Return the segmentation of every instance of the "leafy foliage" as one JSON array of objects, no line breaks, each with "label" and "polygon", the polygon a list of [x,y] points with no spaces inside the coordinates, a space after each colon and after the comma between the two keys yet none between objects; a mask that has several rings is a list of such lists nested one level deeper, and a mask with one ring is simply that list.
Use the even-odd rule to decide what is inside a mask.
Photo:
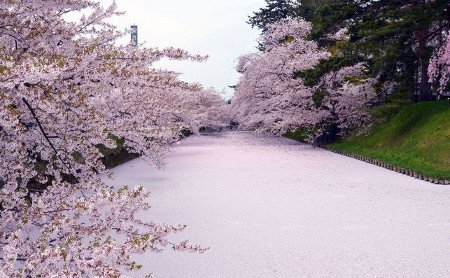
[{"label": "leafy foliage", "polygon": [[[433,66],[428,70],[431,57],[444,57],[443,49],[449,32],[450,22],[450,3],[445,0],[422,1],[412,0],[382,0],[378,1],[366,0],[359,1],[353,0],[343,0],[341,1],[298,1],[287,8],[284,16],[304,18],[314,23],[309,38],[317,41],[319,45],[328,47],[333,56],[331,60],[323,61],[316,67],[305,72],[295,72],[296,76],[304,79],[307,85],[312,86],[318,83],[321,77],[328,72],[335,71],[361,62],[365,62],[372,77],[378,79],[380,83],[390,83],[394,82],[400,86],[407,87],[411,98],[416,94],[416,100],[430,100],[447,90],[446,70],[448,64],[444,63],[440,66]],[[274,15],[274,5],[269,5],[252,18],[260,24],[252,24],[266,30],[267,25],[280,19]],[[348,33],[348,41],[337,40],[335,35],[346,29]],[[430,75],[435,89],[433,93],[429,79]],[[435,65],[439,58],[432,58]],[[262,21],[262,18],[271,20]]]},{"label": "leafy foliage", "polygon": [[295,13],[296,2],[292,0],[266,0],[266,7],[262,8],[257,12],[254,13],[249,19],[248,23],[252,25],[252,27],[257,27],[265,31],[269,25],[278,21],[284,19],[297,16],[296,11]]},{"label": "leafy foliage", "polygon": [[293,73],[295,77],[303,79],[304,84],[311,87],[317,85],[325,74],[333,71],[337,71],[345,67],[351,66],[357,63],[356,62],[355,59],[350,57],[331,57],[333,58],[321,60],[317,66],[311,69],[303,71],[297,71]]}]

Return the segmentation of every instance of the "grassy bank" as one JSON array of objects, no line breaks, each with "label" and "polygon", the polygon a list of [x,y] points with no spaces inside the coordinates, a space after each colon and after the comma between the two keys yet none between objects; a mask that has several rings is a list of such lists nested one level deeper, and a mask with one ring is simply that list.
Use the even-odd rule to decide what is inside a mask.
[{"label": "grassy bank", "polygon": [[450,101],[440,101],[407,105],[402,107],[399,112],[394,115],[386,122],[376,125],[368,135],[354,136],[349,138],[327,146],[328,148],[347,152],[364,156],[369,158],[376,159],[395,166],[409,169],[434,178],[443,179],[450,179]]}]

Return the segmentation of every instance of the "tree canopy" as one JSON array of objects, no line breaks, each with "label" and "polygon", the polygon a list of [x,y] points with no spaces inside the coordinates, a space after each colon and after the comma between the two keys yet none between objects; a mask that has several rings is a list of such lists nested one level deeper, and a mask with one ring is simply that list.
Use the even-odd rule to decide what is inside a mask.
[{"label": "tree canopy", "polygon": [[[316,138],[331,129],[342,134],[361,125],[368,116],[367,112],[371,107],[382,104],[392,98],[409,99],[413,101],[429,101],[450,94],[449,73],[450,66],[449,59],[450,3],[446,0],[364,0],[278,1],[266,1],[267,5],[250,17],[250,24],[261,29],[263,34],[260,43],[260,52],[242,57],[239,68],[243,74],[236,89],[235,106],[238,111],[236,115],[245,126],[252,125],[272,130],[274,126],[282,126],[283,132],[292,132],[298,129],[308,130]],[[297,27],[285,23],[297,21],[311,24],[297,49],[293,48],[300,40],[291,34]],[[281,28],[285,37],[278,35],[278,40],[269,44],[265,38]],[[276,54],[282,49],[291,51],[290,56]],[[310,45],[314,45],[318,48],[311,52]],[[261,109],[260,118],[258,113],[254,109]],[[245,117],[245,111],[253,111]],[[286,120],[292,124],[283,124]]]},{"label": "tree canopy", "polygon": [[[430,82],[428,71],[430,59],[433,55],[437,55],[446,42],[446,38],[449,32],[450,16],[450,3],[445,0],[424,1],[418,0],[382,0],[378,1],[366,0],[311,1],[301,0],[296,2],[276,1],[269,1],[267,6],[254,14],[250,21],[253,26],[258,26],[265,32],[267,24],[275,22],[281,18],[290,17],[300,17],[312,22],[313,28],[309,39],[317,40],[320,45],[328,47],[335,56],[332,60],[324,61],[317,67],[306,73],[297,73],[301,76],[307,77],[311,84],[318,82],[320,76],[331,70],[365,61],[369,66],[370,74],[379,78],[380,82],[394,81],[412,96],[416,94],[417,100],[427,100],[434,99],[437,93],[442,92],[442,83]],[[345,42],[330,39],[330,35],[338,32],[345,28],[348,32],[349,40]]]}]

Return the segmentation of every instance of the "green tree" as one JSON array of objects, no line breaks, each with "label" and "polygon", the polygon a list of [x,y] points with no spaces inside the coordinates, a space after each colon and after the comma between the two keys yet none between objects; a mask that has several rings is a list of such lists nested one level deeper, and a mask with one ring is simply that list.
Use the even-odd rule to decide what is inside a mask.
[{"label": "green tree", "polygon": [[298,4],[298,2],[294,0],[265,0],[267,5],[259,10],[249,17],[248,23],[252,25],[252,27],[257,27],[264,31],[266,31],[269,24],[273,23],[285,18],[290,17],[296,17],[295,9]]},{"label": "green tree", "polygon": [[[320,41],[322,45],[330,48],[335,57],[320,64],[314,70],[296,74],[307,79],[312,84],[327,72],[365,60],[369,66],[369,74],[379,77],[380,84],[389,81],[394,81],[406,91],[415,96],[417,101],[426,101],[434,98],[428,76],[428,67],[431,55],[444,41],[444,36],[449,33],[450,11],[450,5],[448,0],[427,1],[423,0],[381,0],[377,1],[369,0],[352,0],[348,1],[335,1],[331,3],[319,6],[311,20],[314,24],[312,38]],[[329,35],[344,27],[348,28],[349,38],[347,42],[330,40]]]},{"label": "green tree", "polygon": [[266,0],[266,6],[262,8],[249,17],[248,23],[255,27],[259,28],[263,31],[267,31],[267,26],[282,19],[290,17],[294,18],[297,17],[301,17],[308,21],[312,21],[319,16],[319,12],[326,7],[331,7],[336,4],[347,2],[342,0]]},{"label": "green tree", "polygon": [[428,65],[433,51],[443,42],[443,36],[449,29],[449,4],[447,0],[428,1],[424,0],[383,0],[378,2],[364,1],[366,6],[358,16],[350,28],[351,42],[355,43],[356,49],[371,60],[373,74],[380,74],[383,79],[393,79],[406,85],[410,91],[416,92],[419,101],[427,101],[433,99],[431,87],[428,76]]}]

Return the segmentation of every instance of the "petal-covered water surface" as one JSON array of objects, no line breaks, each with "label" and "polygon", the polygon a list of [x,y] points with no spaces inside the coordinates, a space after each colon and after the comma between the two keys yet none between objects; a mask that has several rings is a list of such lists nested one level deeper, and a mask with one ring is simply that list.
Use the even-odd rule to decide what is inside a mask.
[{"label": "petal-covered water surface", "polygon": [[110,185],[141,184],[152,192],[152,209],[146,219],[172,224],[187,224],[187,230],[173,238],[174,242],[186,239],[212,248],[204,254],[193,254],[168,251],[158,254],[150,254],[137,260],[158,277],[419,277],[449,277],[450,270],[450,188],[431,184],[356,160],[286,139],[248,133],[231,132],[210,136],[195,136],[185,139],[167,159],[168,164],[164,171],[155,170],[139,159],[114,169],[118,179],[110,181]]}]

